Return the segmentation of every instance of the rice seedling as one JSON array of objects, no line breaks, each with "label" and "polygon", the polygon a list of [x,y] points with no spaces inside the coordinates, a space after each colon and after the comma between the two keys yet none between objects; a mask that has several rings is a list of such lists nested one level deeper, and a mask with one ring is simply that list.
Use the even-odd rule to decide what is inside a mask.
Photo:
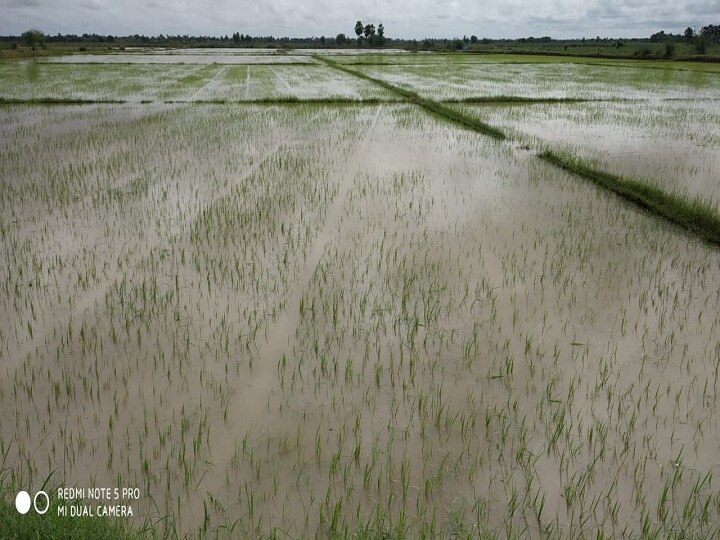
[{"label": "rice seedling", "polygon": [[[130,526],[151,522],[158,537],[444,536],[495,537],[674,536],[713,537],[720,521],[714,433],[720,359],[720,261],[715,247],[695,240],[471,122],[470,129],[457,129],[470,115],[467,104],[437,103],[438,96],[391,78],[408,66],[356,66],[340,72],[341,58],[304,66],[219,64],[119,65],[122,73],[134,73],[140,88],[118,87],[121,104],[9,105],[0,109],[0,257],[0,348],[2,359],[0,450],[5,491],[41,484],[53,469],[67,486],[134,485],[143,493]],[[593,97],[606,68],[560,65],[531,67],[540,89],[555,89],[568,72],[581,74],[576,94]],[[102,96],[108,68],[100,64],[75,70],[76,88],[85,93],[94,79]],[[507,84],[520,68],[490,64],[484,86],[504,72]],[[626,84],[641,93],[651,87],[644,75],[630,73]],[[482,66],[454,66],[458,88]],[[58,78],[69,66],[41,66],[40,75]],[[686,77],[671,73],[664,91],[671,95]],[[552,107],[585,107],[589,104],[557,102]]]}]

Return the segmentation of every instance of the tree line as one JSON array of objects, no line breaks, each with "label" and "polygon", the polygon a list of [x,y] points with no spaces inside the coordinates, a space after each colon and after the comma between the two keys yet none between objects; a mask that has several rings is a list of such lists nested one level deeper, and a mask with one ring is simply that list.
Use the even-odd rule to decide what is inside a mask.
[{"label": "tree line", "polygon": [[[36,29],[28,30],[20,36],[0,36],[0,42],[11,43],[14,49],[21,43],[35,52],[39,47],[46,47],[48,43],[71,44],[81,44],[81,50],[85,50],[84,44],[105,44],[117,47],[133,46],[200,47],[278,47],[282,48],[325,47],[346,47],[355,44],[359,47],[383,47],[387,45],[414,50],[484,50],[485,46],[503,47],[511,44],[542,43],[551,47],[565,44],[566,51],[568,44],[579,40],[556,40],[548,36],[513,39],[479,39],[474,35],[460,38],[396,39],[386,38],[384,24],[364,23],[358,19],[354,26],[355,40],[344,33],[337,34],[335,38],[325,36],[305,38],[258,36],[236,32],[232,36],[188,35],[165,35],[149,36],[137,34],[125,36],[101,35],[96,33],[47,35]],[[675,44],[685,42],[693,45],[697,54],[705,55],[708,46],[720,43],[720,25],[709,24],[698,29],[689,27],[681,34],[658,32],[651,35],[648,41],[665,44],[665,57],[673,57]],[[627,41],[647,43],[646,39],[614,40],[618,48],[624,46]],[[599,44],[610,39],[598,37],[594,41]],[[586,44],[586,38],[582,38],[582,43]]]},{"label": "tree line", "polygon": [[660,31],[651,35],[650,42],[662,42],[666,43],[666,56],[672,56],[674,48],[674,43],[685,42],[693,44],[697,53],[703,55],[706,53],[707,46],[714,43],[720,43],[720,25],[711,25],[713,24],[702,27],[698,30],[688,26],[682,34],[665,33],[664,31]]}]

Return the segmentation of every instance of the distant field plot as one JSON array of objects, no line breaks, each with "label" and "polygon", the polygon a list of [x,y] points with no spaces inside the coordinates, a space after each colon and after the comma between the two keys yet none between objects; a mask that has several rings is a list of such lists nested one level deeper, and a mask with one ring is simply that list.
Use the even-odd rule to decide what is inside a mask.
[{"label": "distant field plot", "polygon": [[438,100],[467,98],[481,96],[510,96],[562,98],[617,99],[702,98],[720,98],[720,74],[703,72],[611,66],[562,63],[450,63],[428,66],[404,66],[400,65],[378,66],[367,66],[357,65],[352,67],[365,74],[414,91],[425,97]]},{"label": "distant field plot", "polygon": [[190,99],[233,100],[248,100],[268,98],[296,98],[300,99],[339,98],[356,99],[379,98],[389,99],[397,97],[381,87],[322,65],[312,66],[227,66],[217,81]]},{"label": "distant field plot", "polygon": [[136,101],[157,99],[164,89],[184,80],[195,81],[199,74],[212,72],[212,66],[194,65],[167,65],[163,66],[122,64],[118,65],[85,64],[36,63],[30,61],[18,63],[0,63],[0,98],[14,100],[52,99],[85,100],[127,100]]},{"label": "distant field plot", "polygon": [[607,66],[624,66],[633,68],[654,69],[662,69],[674,71],[688,71],[697,72],[720,73],[720,65],[713,63],[673,61],[625,60],[612,60],[601,58],[534,55],[509,54],[461,53],[437,53],[420,51],[412,53],[404,52],[400,54],[377,54],[351,55],[330,53],[325,55],[339,63],[349,65],[372,65],[376,64],[387,65],[423,65],[446,64],[458,65],[465,64],[502,64],[506,65],[519,64],[569,64]]},{"label": "distant field plot", "polygon": [[124,63],[139,64],[207,64],[211,63],[222,64],[261,64],[265,63],[280,64],[295,64],[314,63],[310,56],[267,54],[146,54],[138,53],[134,54],[82,54],[45,58],[42,62],[53,63],[91,64],[97,63],[108,64],[120,64]]},{"label": "distant field plot", "polygon": [[348,99],[393,98],[393,94],[376,85],[319,64],[294,66],[289,65],[161,64],[62,64],[61,63],[0,63],[0,100],[63,99],[145,101],[188,100],[249,100],[275,98],[321,99],[344,98]]}]

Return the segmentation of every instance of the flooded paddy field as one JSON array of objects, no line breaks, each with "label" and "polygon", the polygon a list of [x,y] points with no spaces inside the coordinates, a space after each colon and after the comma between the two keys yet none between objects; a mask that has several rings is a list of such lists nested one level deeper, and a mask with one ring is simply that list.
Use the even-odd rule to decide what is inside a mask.
[{"label": "flooded paddy field", "polygon": [[651,67],[637,67],[628,63],[618,65],[574,63],[513,62],[511,57],[509,62],[469,62],[451,61],[429,67],[425,64],[407,65],[356,65],[351,67],[362,73],[418,93],[424,97],[437,100],[470,98],[481,96],[516,96],[532,98],[627,99],[668,99],[720,98],[720,73],[713,71],[658,69]]},{"label": "flooded paddy field", "polygon": [[669,100],[645,102],[631,101],[625,102],[546,103],[496,106],[470,105],[453,106],[458,110],[505,130],[518,140],[537,148],[546,148],[578,156],[600,169],[616,174],[645,179],[669,191],[682,193],[692,198],[697,197],[720,204],[720,102],[714,99],[695,99],[691,100]]},{"label": "flooded paddy field", "polygon": [[136,102],[193,101],[221,100],[242,101],[272,98],[359,99],[392,97],[386,90],[332,69],[322,64],[300,65],[176,64],[163,65],[134,63],[104,64],[95,63],[81,64],[44,63],[26,62],[22,63],[0,63],[0,98],[7,100],[84,100],[97,101],[110,100]]},{"label": "flooded paddy field", "polygon": [[[618,166],[611,153],[646,131],[653,147],[682,138],[684,127],[719,114],[713,100],[697,103],[658,101],[648,86],[649,101],[518,105],[446,105],[506,130],[511,140],[499,141],[459,126],[410,102],[378,103],[377,98],[402,100],[391,90],[319,62],[313,66],[133,65],[146,79],[138,93],[121,88],[127,102],[54,105],[19,103],[0,107],[0,445],[4,474],[18,485],[39,489],[48,475],[64,487],[137,487],[141,492],[131,524],[148,524],[169,537],[563,537],[712,537],[720,532],[720,464],[718,460],[720,345],[720,253],[716,247],[580,178],[538,159],[535,150],[554,145],[614,172],[643,175],[672,188],[672,170],[699,185],[719,170],[708,149],[718,137],[712,126],[696,126],[683,163],[636,145],[637,161]],[[294,96],[351,95],[349,103],[163,103],[164,95],[232,96],[244,93],[242,79],[262,69],[251,96],[277,97],[280,74]],[[675,80],[657,92],[714,92]],[[72,79],[99,66],[52,64]],[[697,194],[717,201],[717,188],[708,180]],[[508,66],[505,95],[515,95],[513,68]],[[535,95],[552,91],[553,66]],[[3,82],[0,98],[25,95]],[[60,84],[46,86],[38,95],[60,95]],[[0,69],[20,75],[26,67],[2,63]],[[477,97],[481,84],[473,79],[466,93]],[[177,82],[201,69],[197,82]],[[98,80],[113,84],[111,72],[102,71]]]}]

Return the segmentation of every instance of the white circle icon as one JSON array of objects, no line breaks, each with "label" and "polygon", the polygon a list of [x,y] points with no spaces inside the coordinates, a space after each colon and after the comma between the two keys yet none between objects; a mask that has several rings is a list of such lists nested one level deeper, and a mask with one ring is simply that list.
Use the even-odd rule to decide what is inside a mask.
[{"label": "white circle icon", "polygon": [[[33,505],[37,513],[41,515],[46,513],[48,511],[50,503],[48,495],[43,491],[38,491],[35,496],[33,500]],[[44,509],[38,508],[38,497],[45,497],[45,505]]]},{"label": "white circle icon", "polygon": [[15,499],[15,504],[17,511],[21,514],[27,514],[30,508],[31,504],[31,499],[29,494],[25,491],[20,491],[17,495]]}]

